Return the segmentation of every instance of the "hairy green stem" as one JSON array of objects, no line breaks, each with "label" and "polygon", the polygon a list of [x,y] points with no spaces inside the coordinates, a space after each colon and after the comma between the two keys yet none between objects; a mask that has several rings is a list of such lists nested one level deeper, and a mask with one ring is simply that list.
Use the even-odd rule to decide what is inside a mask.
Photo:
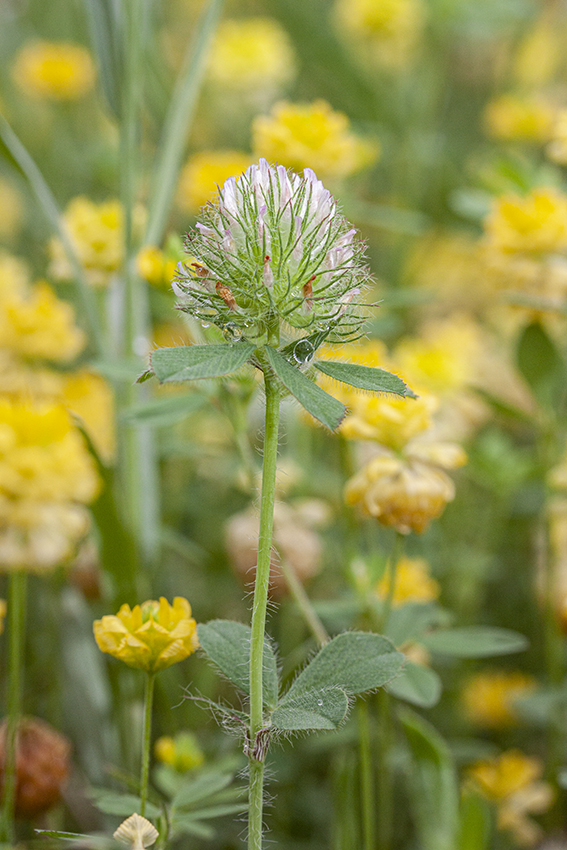
[{"label": "hairy green stem", "polygon": [[8,609],[9,648],[8,665],[7,723],[4,758],[4,774],[1,815],[0,820],[0,842],[13,844],[15,839],[14,811],[15,807],[17,743],[17,735],[21,712],[21,693],[26,600],[27,576],[25,570],[17,570],[10,575]]},{"label": "hairy green stem", "polygon": [[142,757],[140,791],[140,815],[145,816],[146,805],[148,793],[149,770],[150,760],[151,734],[152,714],[155,674],[149,672],[146,679],[144,703],[144,714],[142,740]]},{"label": "hairy green stem", "polygon": [[321,646],[328,642],[330,638],[326,630],[318,616],[301,582],[297,577],[291,566],[286,560],[282,558],[280,564],[283,575],[289,591],[303,618],[317,642]]},{"label": "hairy green stem", "polygon": [[263,725],[263,654],[272,544],[278,442],[280,397],[279,388],[275,378],[266,371],[264,379],[266,402],[260,524],[258,547],[258,556],[254,594],[251,629],[250,662],[250,735],[249,772],[249,821],[248,850],[261,850],[262,838],[264,754],[256,750],[257,736]]},{"label": "hairy green stem", "polygon": [[362,806],[363,850],[375,850],[375,793],[371,746],[369,711],[367,701],[361,700],[358,707],[358,724],[360,759],[360,775]]}]

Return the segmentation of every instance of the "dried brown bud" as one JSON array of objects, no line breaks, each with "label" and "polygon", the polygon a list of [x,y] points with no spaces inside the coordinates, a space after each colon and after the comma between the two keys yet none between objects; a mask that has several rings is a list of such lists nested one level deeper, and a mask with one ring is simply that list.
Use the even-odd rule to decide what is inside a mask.
[{"label": "dried brown bud", "polygon": [[[34,718],[23,718],[20,722],[17,735],[16,754],[16,783],[15,812],[18,817],[33,818],[45,812],[59,801],[62,786],[68,775],[71,745],[67,738],[62,735],[44,721]],[[4,773],[6,731],[7,723],[5,719],[0,725],[0,789],[3,785]]]}]

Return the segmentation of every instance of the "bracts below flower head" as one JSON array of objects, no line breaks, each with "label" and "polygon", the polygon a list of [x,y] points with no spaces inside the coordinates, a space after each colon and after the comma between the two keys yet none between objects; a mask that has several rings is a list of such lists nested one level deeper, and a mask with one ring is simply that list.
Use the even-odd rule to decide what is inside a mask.
[{"label": "bracts below flower head", "polygon": [[174,290],[179,297],[178,307],[207,323],[216,324],[231,341],[243,337],[259,345],[280,340],[280,332],[293,338],[295,330],[320,332],[331,340],[350,340],[359,336],[363,317],[360,296],[369,278],[369,270],[363,264],[364,245],[355,238],[355,231],[339,213],[335,200],[311,169],[305,169],[303,176],[288,172],[283,166],[272,167],[262,158],[257,165],[251,165],[240,178],[230,177],[219,191],[219,198],[202,209],[202,217],[186,244],[191,259],[179,264]]}]

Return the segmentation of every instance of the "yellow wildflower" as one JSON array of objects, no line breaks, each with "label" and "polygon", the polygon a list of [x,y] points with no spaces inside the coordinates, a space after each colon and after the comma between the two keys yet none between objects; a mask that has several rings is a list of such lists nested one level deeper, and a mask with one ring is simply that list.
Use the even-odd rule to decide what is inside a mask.
[{"label": "yellow wildflower", "polygon": [[312,168],[320,178],[344,178],[374,163],[377,158],[379,149],[377,144],[360,138],[351,131],[348,117],[342,113],[334,111],[326,101],[318,100],[311,103],[300,103],[280,102],[275,104],[268,116],[256,116],[253,122],[252,131],[253,148],[256,155],[281,164],[298,171],[307,167]]},{"label": "yellow wildflower", "polygon": [[11,182],[0,176],[0,207],[2,211],[0,218],[0,236],[7,238],[14,236],[20,226],[24,212],[22,196]]},{"label": "yellow wildflower", "polygon": [[336,26],[340,36],[346,35],[360,51],[366,49],[365,56],[387,67],[396,68],[406,64],[422,32],[425,16],[425,8],[422,0],[349,0],[337,0],[334,10]]},{"label": "yellow wildflower", "polygon": [[99,375],[85,369],[78,372],[68,374],[64,376],[60,394],[60,398],[65,407],[73,414],[81,419],[86,431],[93,442],[95,448],[104,462],[111,462],[114,456],[116,447],[116,438],[114,420],[114,396],[110,385]]},{"label": "yellow wildflower", "polygon": [[[430,602],[438,599],[440,592],[440,587],[437,581],[430,576],[427,562],[423,559],[402,557],[396,565],[393,603],[395,607],[410,603]],[[391,582],[389,572],[381,579],[376,588],[377,595],[384,600],[389,595]]]},{"label": "yellow wildflower", "polygon": [[485,221],[485,230],[488,247],[504,253],[555,253],[567,250],[567,197],[554,188],[537,188],[525,197],[511,195],[498,199],[492,211]]},{"label": "yellow wildflower", "polygon": [[[119,269],[123,260],[123,217],[122,208],[119,201],[111,200],[101,203],[96,203],[83,196],[78,196],[70,201],[64,213],[64,222],[74,247],[91,283],[97,286],[104,286],[108,281],[110,276]],[[53,238],[49,246],[51,257],[50,272],[56,279],[69,280],[73,279],[73,271],[69,264],[61,243],[57,238]],[[144,211],[138,206],[134,212],[134,226],[140,229],[144,218]]]},{"label": "yellow wildflower", "polygon": [[17,257],[6,251],[0,249],[0,305],[6,298],[20,295],[25,292],[30,280],[30,271],[25,261]]},{"label": "yellow wildflower", "polygon": [[161,737],[155,742],[154,751],[156,758],[162,763],[181,773],[193,770],[201,766],[204,762],[204,755],[195,736],[191,733],[182,732],[177,734],[175,738],[168,736]]},{"label": "yellow wildflower", "polygon": [[426,530],[431,520],[438,517],[455,495],[454,483],[443,470],[456,468],[466,462],[466,455],[457,445],[448,443],[422,443],[414,441],[404,448],[402,455],[397,455],[385,448],[380,448],[376,455],[346,483],[345,494],[346,502],[351,505],[359,505],[364,512],[376,518],[381,524],[393,527],[401,533],[407,534],[413,531],[420,533]]},{"label": "yellow wildflower", "polygon": [[520,86],[527,89],[536,88],[550,82],[560,68],[564,58],[564,34],[558,24],[559,22],[552,6],[547,7],[543,6],[543,14],[526,29],[525,34],[518,46],[514,60],[514,77]]},{"label": "yellow wildflower", "polygon": [[94,463],[79,432],[73,428],[68,414],[61,405],[24,403],[3,398],[0,402],[0,566],[4,568],[26,568],[37,571],[55,566],[70,555],[73,547],[88,529],[88,515],[84,507],[96,497],[99,489],[99,480]]},{"label": "yellow wildflower", "polygon": [[469,769],[469,776],[475,786],[482,795],[498,806],[498,828],[512,831],[516,840],[523,846],[533,846],[541,837],[541,831],[537,824],[526,815],[531,813],[538,814],[545,812],[553,802],[554,796],[553,790],[548,783],[541,781],[544,766],[540,759],[528,756],[517,750],[508,750],[497,757],[479,761]]},{"label": "yellow wildflower", "polygon": [[438,401],[434,395],[422,393],[417,399],[409,399],[393,396],[365,394],[353,400],[351,409],[341,424],[340,432],[346,439],[359,440],[372,440],[392,449],[400,449],[418,434],[428,429],[431,425],[431,415],[437,409]]},{"label": "yellow wildflower", "polygon": [[506,141],[521,141],[537,143],[544,143],[549,139],[554,122],[555,112],[550,105],[536,99],[525,98],[512,94],[504,94],[490,101],[485,111],[484,118],[488,133],[495,138]]},{"label": "yellow wildflower", "polygon": [[476,725],[486,728],[500,729],[515,724],[518,718],[514,710],[514,701],[532,691],[536,685],[536,680],[527,674],[517,671],[504,671],[494,670],[479,673],[468,680],[461,694],[461,699],[467,718]]},{"label": "yellow wildflower", "polygon": [[250,17],[236,20],[232,19],[223,21],[219,27],[211,52],[208,71],[210,79],[220,87],[241,91],[281,88],[294,78],[296,71],[295,55],[291,41],[287,33],[276,20],[266,17]]},{"label": "yellow wildflower", "polygon": [[186,598],[176,597],[172,605],[162,596],[159,601],[149,600],[131,609],[128,604],[123,605],[116,616],[108,615],[94,622],[94,632],[97,643],[101,650],[123,661],[130,666],[151,673],[157,672],[185,659],[197,649],[198,645],[196,621],[191,617],[191,608]]},{"label": "yellow wildflower", "polygon": [[229,177],[242,174],[250,164],[251,160],[250,155],[234,150],[215,150],[199,152],[191,156],[181,172],[178,193],[178,204],[183,210],[195,213],[218,193],[218,186],[222,186]]},{"label": "yellow wildflower", "polygon": [[0,306],[0,336],[1,346],[24,358],[36,358],[60,362],[70,361],[83,349],[86,340],[84,333],[76,326],[73,306],[57,298],[53,290],[44,280],[33,287],[25,298],[7,298]]},{"label": "yellow wildflower", "polygon": [[562,109],[557,112],[551,132],[549,135],[549,142],[546,148],[546,155],[553,161],[562,165],[567,164],[567,109]]},{"label": "yellow wildflower", "polygon": [[148,246],[141,249],[137,257],[136,263],[138,274],[149,283],[157,288],[170,289],[172,281],[176,272],[176,263],[174,259],[167,257],[163,251],[156,246]]},{"label": "yellow wildflower", "polygon": [[12,72],[15,82],[29,96],[54,100],[75,100],[81,98],[93,88],[95,77],[95,68],[90,53],[80,45],[61,42],[34,41],[27,44],[18,53]]}]

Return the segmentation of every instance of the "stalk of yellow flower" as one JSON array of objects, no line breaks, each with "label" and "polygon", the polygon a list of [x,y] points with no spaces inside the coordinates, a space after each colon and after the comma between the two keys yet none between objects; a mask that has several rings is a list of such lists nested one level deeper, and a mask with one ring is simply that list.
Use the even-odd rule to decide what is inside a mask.
[{"label": "stalk of yellow flower", "polygon": [[15,838],[15,830],[14,817],[16,782],[16,757],[17,733],[21,710],[21,675],[25,619],[27,576],[25,570],[21,569],[11,572],[9,584],[9,634],[7,724],[2,794],[2,806],[0,820],[0,841],[13,846]]},{"label": "stalk of yellow flower", "polygon": [[143,818],[145,815],[148,792],[149,769],[150,759],[151,735],[151,728],[155,674],[153,673],[148,673],[146,679],[144,702],[144,717],[142,747],[142,760],[140,790],[140,813]]}]

